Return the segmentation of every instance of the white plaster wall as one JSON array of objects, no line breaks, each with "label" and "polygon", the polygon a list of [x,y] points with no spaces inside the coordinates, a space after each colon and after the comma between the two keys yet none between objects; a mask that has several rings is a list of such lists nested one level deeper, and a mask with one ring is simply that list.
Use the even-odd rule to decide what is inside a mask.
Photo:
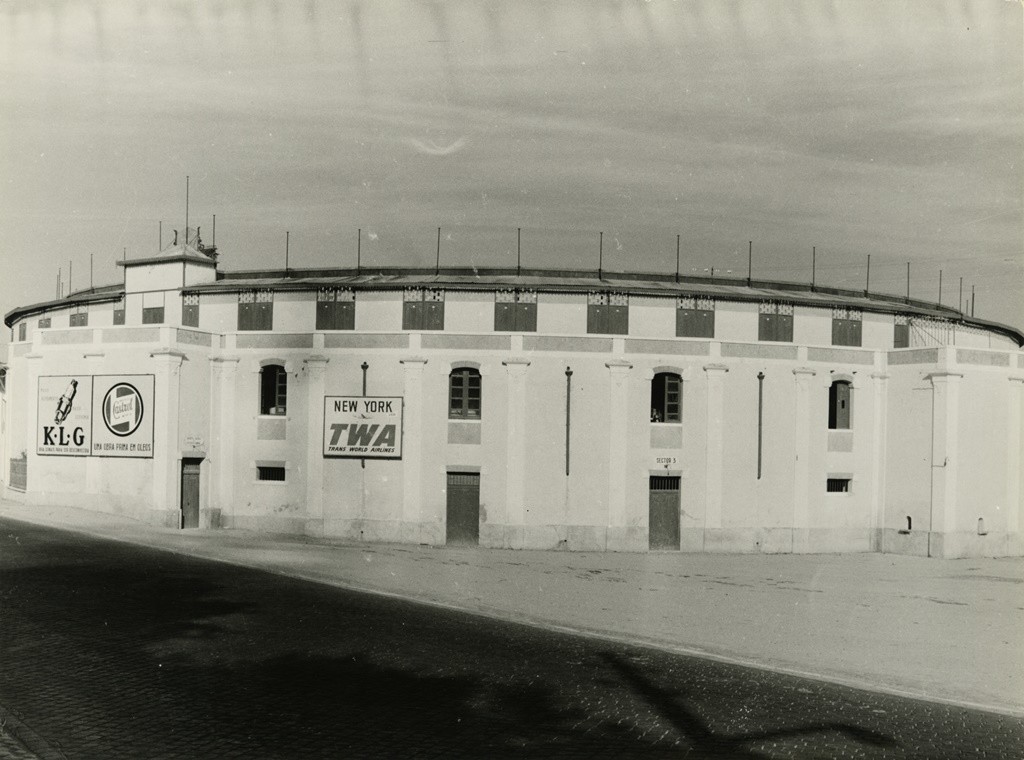
[{"label": "white plaster wall", "polygon": [[794,310],[793,331],[793,343],[801,345],[818,346],[832,346],[832,313],[830,309],[796,306]]},{"label": "white plaster wall", "polygon": [[668,298],[644,297],[631,297],[629,308],[629,334],[633,336],[640,336],[650,338],[674,338],[676,326],[676,298]]},{"label": "white plaster wall", "polygon": [[546,334],[568,334],[583,335],[587,334],[587,296],[583,294],[538,293],[537,322],[537,333],[541,335]]},{"label": "white plaster wall", "polygon": [[719,341],[742,342],[756,341],[758,334],[758,305],[754,303],[745,303],[726,301],[718,301],[716,305],[715,324],[715,339]]}]

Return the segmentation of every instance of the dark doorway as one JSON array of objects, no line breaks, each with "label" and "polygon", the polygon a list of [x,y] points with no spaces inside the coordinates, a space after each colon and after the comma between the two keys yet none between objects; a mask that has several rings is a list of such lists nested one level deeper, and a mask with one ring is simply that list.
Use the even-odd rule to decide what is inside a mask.
[{"label": "dark doorway", "polygon": [[654,550],[680,550],[680,476],[650,476],[649,514],[649,549]]},{"label": "dark doorway", "polygon": [[450,545],[477,545],[479,540],[480,494],[480,476],[476,473],[447,473],[446,543]]},{"label": "dark doorway", "polygon": [[199,528],[200,501],[200,471],[201,459],[186,458],[182,460],[181,489],[181,528]]}]

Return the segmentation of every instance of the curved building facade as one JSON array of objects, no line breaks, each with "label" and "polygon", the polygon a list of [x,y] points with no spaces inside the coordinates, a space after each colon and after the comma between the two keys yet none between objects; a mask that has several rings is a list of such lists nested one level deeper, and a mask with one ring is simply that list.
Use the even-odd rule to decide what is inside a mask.
[{"label": "curved building facade", "polygon": [[185,528],[238,528],[378,541],[570,550],[789,552],[883,551],[945,557],[1021,555],[1023,334],[937,305],[864,293],[758,281],[587,272],[447,269],[220,271],[215,251],[194,240],[150,258],[124,261],[124,283],[14,309],[5,316],[13,335],[7,362],[3,476],[7,494],[32,503],[73,505]]}]

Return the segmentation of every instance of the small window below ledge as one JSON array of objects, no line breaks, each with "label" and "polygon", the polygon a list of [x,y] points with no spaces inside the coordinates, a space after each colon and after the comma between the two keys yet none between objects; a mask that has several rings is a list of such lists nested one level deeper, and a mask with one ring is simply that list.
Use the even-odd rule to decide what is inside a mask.
[{"label": "small window below ledge", "polygon": [[282,465],[257,465],[257,481],[286,482],[286,468]]},{"label": "small window below ledge", "polygon": [[829,477],[826,482],[826,493],[849,493],[851,490],[852,479],[847,477]]}]

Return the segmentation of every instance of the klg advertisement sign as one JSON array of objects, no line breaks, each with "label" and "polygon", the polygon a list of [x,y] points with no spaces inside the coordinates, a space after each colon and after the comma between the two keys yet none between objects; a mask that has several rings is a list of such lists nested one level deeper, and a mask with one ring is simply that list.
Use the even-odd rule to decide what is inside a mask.
[{"label": "klg advertisement sign", "polygon": [[357,397],[325,396],[323,453],[324,457],[387,458],[402,458],[403,397]]},{"label": "klg advertisement sign", "polygon": [[154,377],[150,375],[107,375],[93,377],[92,428],[92,454],[96,456],[113,457],[138,457],[151,458],[153,454],[153,431]]},{"label": "klg advertisement sign", "polygon": [[154,379],[153,375],[128,375],[106,376],[70,375],[68,376],[40,376],[38,388],[38,418],[37,453],[42,455],[125,457],[151,458],[153,454],[153,423]]},{"label": "klg advertisement sign", "polygon": [[91,421],[92,377],[87,375],[71,376],[39,376],[38,397],[37,454],[44,455],[87,456],[91,452]]}]

